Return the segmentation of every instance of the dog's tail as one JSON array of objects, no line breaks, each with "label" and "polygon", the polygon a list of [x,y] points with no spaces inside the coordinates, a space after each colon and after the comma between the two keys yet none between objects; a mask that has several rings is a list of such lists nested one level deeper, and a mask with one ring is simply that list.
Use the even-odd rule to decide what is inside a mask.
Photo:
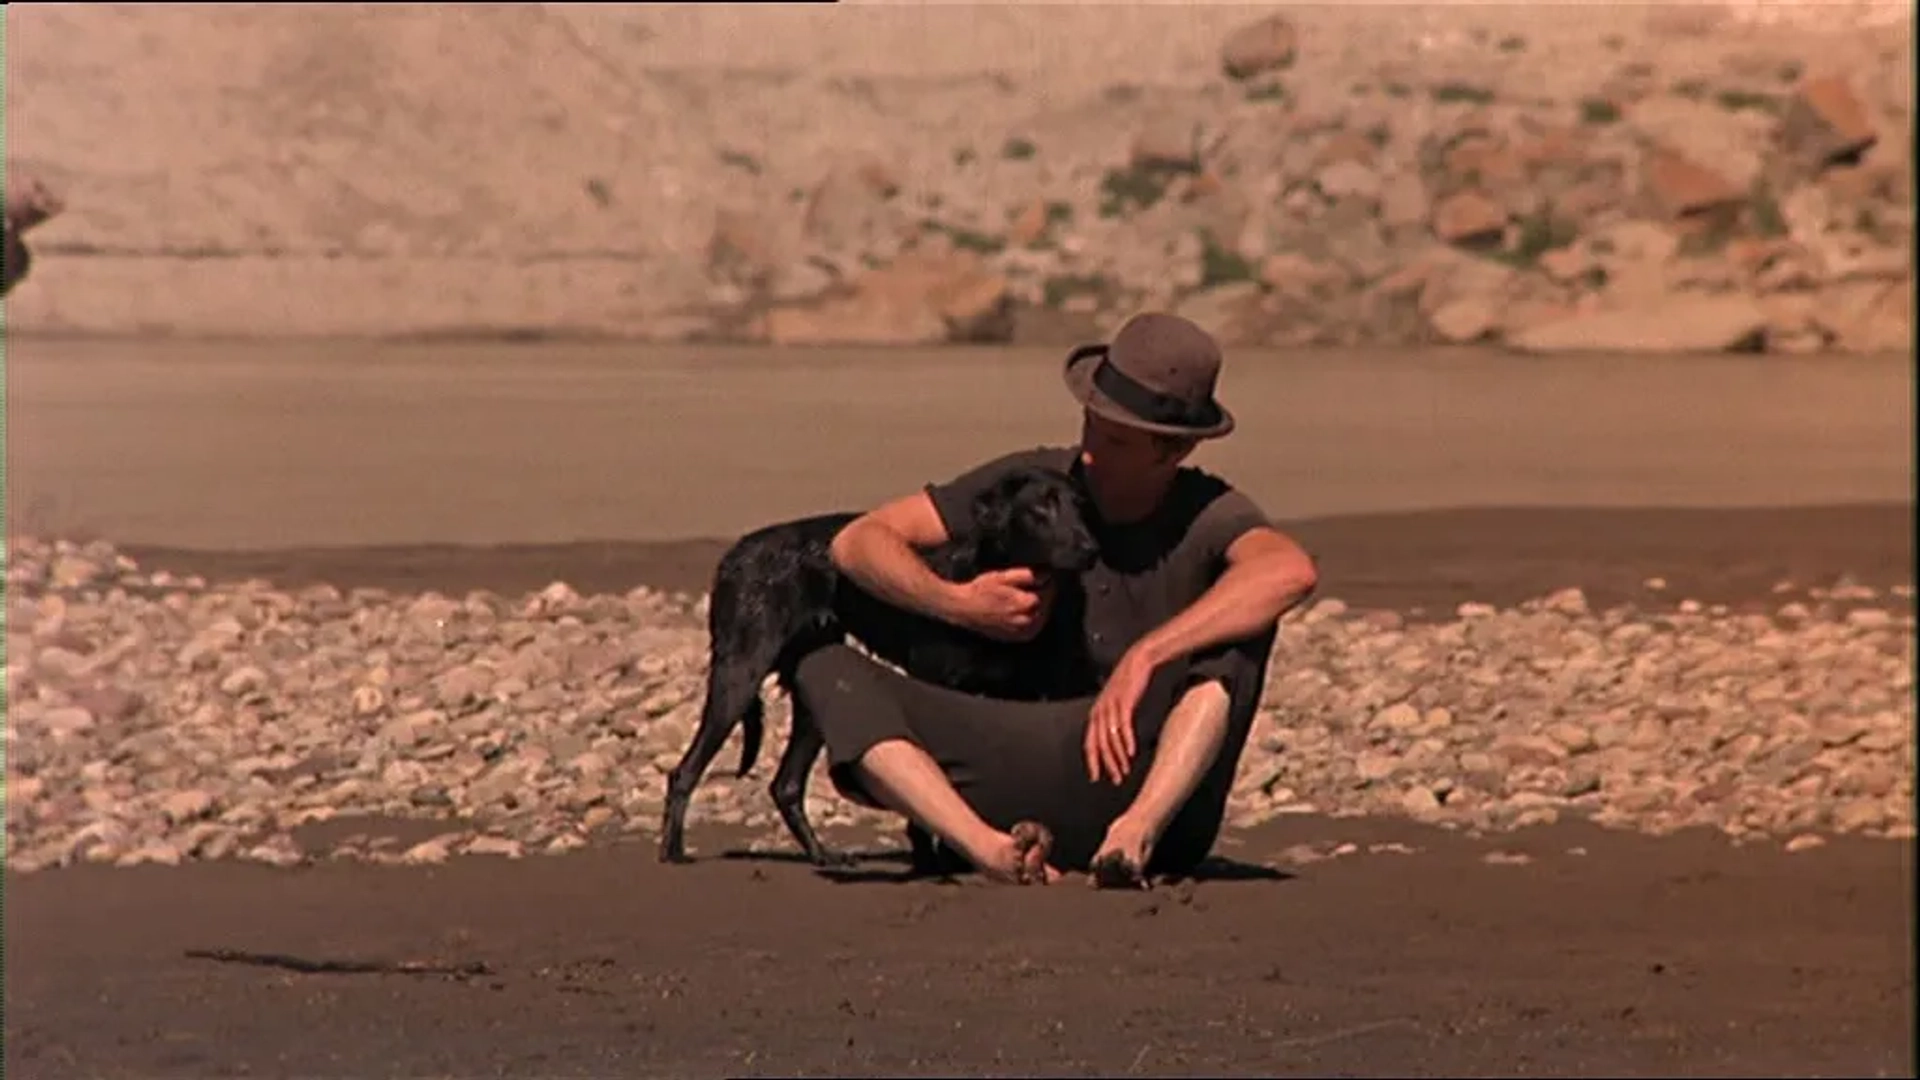
[{"label": "dog's tail", "polygon": [[735,778],[744,778],[756,763],[763,741],[765,729],[763,700],[756,696],[741,715],[742,734],[740,759]]}]

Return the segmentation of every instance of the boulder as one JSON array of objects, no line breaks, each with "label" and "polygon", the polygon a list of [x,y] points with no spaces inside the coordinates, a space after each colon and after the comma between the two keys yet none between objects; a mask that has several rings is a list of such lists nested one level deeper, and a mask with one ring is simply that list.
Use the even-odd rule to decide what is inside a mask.
[{"label": "boulder", "polygon": [[1535,353],[1711,353],[1751,350],[1761,345],[1769,325],[1768,313],[1753,298],[1737,295],[1680,295],[1645,302],[1625,309],[1584,313],[1509,333],[1508,344],[1521,351]]},{"label": "boulder", "polygon": [[1007,242],[1013,247],[1025,247],[1034,244],[1045,235],[1049,222],[1047,207],[1043,201],[1036,200],[1028,204],[1013,217],[1007,232]]},{"label": "boulder", "polygon": [[1327,294],[1347,283],[1348,275],[1339,267],[1320,262],[1296,253],[1287,252],[1270,255],[1261,263],[1260,280],[1278,294],[1298,299],[1307,299]]},{"label": "boulder", "polygon": [[1502,236],[1508,221],[1508,212],[1502,205],[1478,190],[1465,190],[1446,197],[1433,207],[1432,226],[1436,236],[1447,243],[1468,245],[1497,242]]},{"label": "boulder", "polygon": [[1262,287],[1256,282],[1231,282],[1215,286],[1187,297],[1177,308],[1177,314],[1204,328],[1223,345],[1260,344],[1264,338],[1263,328]]},{"label": "boulder", "polygon": [[1131,150],[1131,164],[1139,169],[1175,172],[1198,172],[1200,163],[1197,133],[1194,127],[1175,118],[1167,117],[1149,123],[1136,133]]},{"label": "boulder", "polygon": [[1380,219],[1382,224],[1395,229],[1400,229],[1423,225],[1429,220],[1431,211],[1429,195],[1425,185],[1417,174],[1409,171],[1396,173],[1384,182],[1380,196]]},{"label": "boulder", "polygon": [[906,252],[888,266],[864,273],[854,284],[852,293],[807,306],[777,307],[766,314],[766,339],[774,345],[915,345],[1006,340],[1011,332],[1011,294],[1006,279],[983,268],[978,258],[966,252],[932,253]]},{"label": "boulder", "polygon": [[1766,146],[1770,140],[1772,121],[1764,112],[1725,109],[1715,102],[1661,95],[1649,97],[1633,105],[1626,115],[1626,124],[1654,147],[1682,151],[1685,158],[1740,191],[1748,190],[1762,173]]},{"label": "boulder", "polygon": [[1836,76],[1824,76],[1803,80],[1789,106],[1779,130],[1780,146],[1804,168],[1813,171],[1856,160],[1878,141],[1878,134],[1867,111],[1846,79]]},{"label": "boulder", "polygon": [[1914,348],[1913,318],[1914,288],[1912,280],[1902,282],[1849,282],[1822,292],[1811,314],[1812,322],[1832,338],[1836,348],[1852,353],[1911,353]]},{"label": "boulder", "polygon": [[887,174],[876,162],[863,162],[832,168],[813,189],[808,198],[802,220],[804,236],[825,251],[876,253],[884,259],[898,248],[902,219],[890,202]]},{"label": "boulder", "polygon": [[1370,166],[1375,162],[1376,153],[1373,143],[1362,133],[1348,129],[1341,129],[1336,131],[1322,144],[1314,155],[1315,165],[1321,169],[1349,161]]},{"label": "boulder", "polygon": [[1332,200],[1355,199],[1370,205],[1378,205],[1383,190],[1381,178],[1372,168],[1358,161],[1342,160],[1329,165],[1322,169],[1314,181],[1322,195]]},{"label": "boulder", "polygon": [[708,272],[714,279],[748,285],[763,283],[772,277],[783,262],[781,247],[775,230],[767,222],[748,212],[730,209],[717,210],[707,250]]},{"label": "boulder", "polygon": [[1492,299],[1484,296],[1466,296],[1443,303],[1430,317],[1430,327],[1440,339],[1449,343],[1464,344],[1482,340],[1489,336],[1498,325],[1499,311]]},{"label": "boulder", "polygon": [[1539,268],[1548,279],[1558,284],[1572,284],[1581,280],[1597,267],[1590,251],[1578,244],[1542,252],[1538,259]]},{"label": "boulder", "polygon": [[1649,150],[1643,159],[1641,177],[1643,190],[1661,213],[1674,218],[1701,214],[1740,203],[1745,198],[1745,191],[1723,175],[1676,151],[1665,147],[1656,147]]},{"label": "boulder", "polygon": [[1225,73],[1233,79],[1245,79],[1268,72],[1287,69],[1293,63],[1297,52],[1297,31],[1289,20],[1279,15],[1273,15],[1241,27],[1228,36],[1221,49],[1221,64]]}]

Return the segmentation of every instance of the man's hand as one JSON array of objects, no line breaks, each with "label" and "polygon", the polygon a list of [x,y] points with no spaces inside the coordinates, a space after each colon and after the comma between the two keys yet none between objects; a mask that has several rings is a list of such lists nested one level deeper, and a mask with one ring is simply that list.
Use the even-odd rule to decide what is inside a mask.
[{"label": "man's hand", "polygon": [[985,636],[1003,641],[1018,642],[1030,640],[1037,635],[1044,624],[1045,613],[1032,571],[1022,568],[987,571],[958,587],[957,611],[961,625]]},{"label": "man's hand", "polygon": [[1091,711],[1084,742],[1085,757],[1090,781],[1099,781],[1103,773],[1116,786],[1124,781],[1136,752],[1134,713],[1152,678],[1156,665],[1137,645],[1125,654],[1116,666],[1096,699]]}]

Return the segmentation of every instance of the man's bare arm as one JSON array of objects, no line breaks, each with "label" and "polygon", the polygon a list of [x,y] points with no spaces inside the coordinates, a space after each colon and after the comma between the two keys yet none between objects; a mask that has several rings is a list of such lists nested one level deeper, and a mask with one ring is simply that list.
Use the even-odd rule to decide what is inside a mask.
[{"label": "man's bare arm", "polygon": [[831,557],[836,567],[871,593],[895,605],[942,621],[955,622],[960,608],[960,588],[933,573],[916,549],[928,549],[949,541],[949,532],[930,496],[924,490],[891,501],[855,519],[836,536],[831,546]]},{"label": "man's bare arm", "polygon": [[1227,568],[1212,587],[1187,608],[1144,636],[1133,647],[1153,668],[1220,645],[1256,636],[1311,594],[1317,583],[1317,570],[1311,557],[1290,537],[1266,525],[1244,531],[1225,551]]}]

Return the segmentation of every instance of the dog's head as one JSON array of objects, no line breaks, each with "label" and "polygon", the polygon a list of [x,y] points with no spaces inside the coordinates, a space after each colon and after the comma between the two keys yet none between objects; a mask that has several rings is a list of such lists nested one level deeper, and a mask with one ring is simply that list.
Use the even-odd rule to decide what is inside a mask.
[{"label": "dog's head", "polygon": [[1098,548],[1087,521],[1082,493],[1064,473],[1045,469],[1025,468],[1012,471],[977,496],[973,507],[975,528],[984,549],[990,550],[1010,565],[1028,568],[1043,578],[1054,572],[1085,572],[1097,561]]},{"label": "dog's head", "polygon": [[66,209],[64,202],[44,183],[35,177],[22,175],[12,179],[5,196],[5,213],[7,224],[17,232],[26,232]]}]

